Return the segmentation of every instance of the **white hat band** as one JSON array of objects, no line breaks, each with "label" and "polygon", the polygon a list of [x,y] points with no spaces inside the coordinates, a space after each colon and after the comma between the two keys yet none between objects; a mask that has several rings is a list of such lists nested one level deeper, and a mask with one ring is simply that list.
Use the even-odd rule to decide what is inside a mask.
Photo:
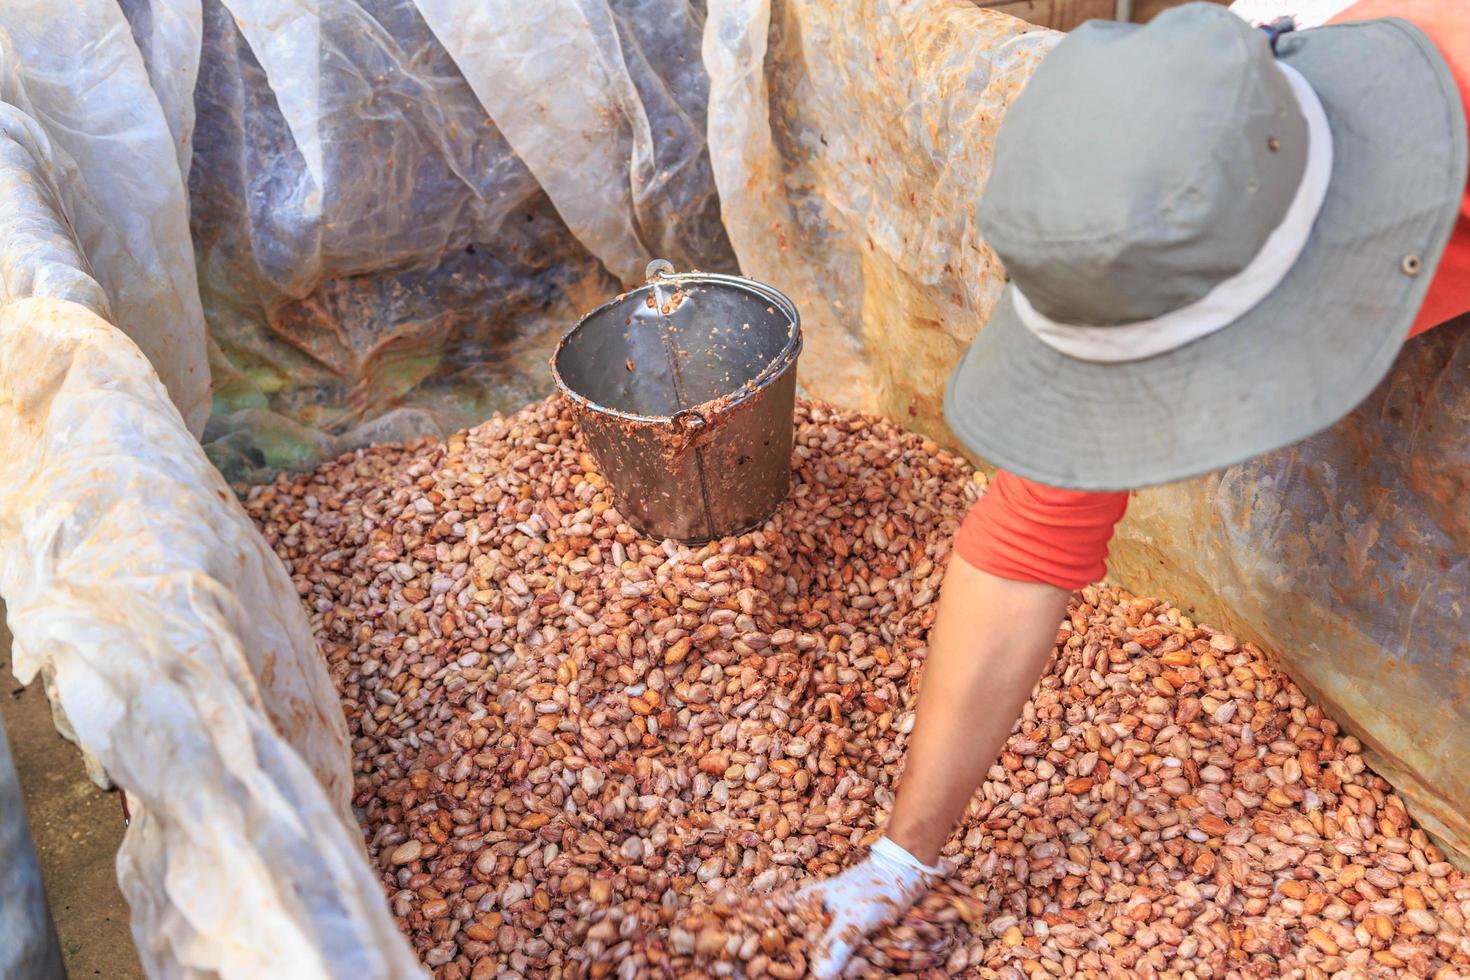
[{"label": "white hat band", "polygon": [[1302,177],[1291,204],[1256,256],[1241,271],[1219,283],[1198,300],[1155,318],[1121,325],[1105,326],[1059,323],[1038,311],[1018,288],[1009,290],[1022,323],[1042,342],[1068,357],[1091,362],[1118,363],[1142,360],[1183,347],[1238,320],[1266,298],[1287,275],[1303,251],[1326,196],[1333,168],[1333,140],[1327,117],[1318,96],[1304,76],[1286,64],[1276,62],[1288,81],[1307,124],[1308,144]]}]

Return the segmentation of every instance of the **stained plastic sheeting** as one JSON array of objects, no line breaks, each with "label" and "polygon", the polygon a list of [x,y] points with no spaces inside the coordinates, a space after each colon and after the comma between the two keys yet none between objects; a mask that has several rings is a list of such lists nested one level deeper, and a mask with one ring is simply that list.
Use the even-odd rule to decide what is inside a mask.
[{"label": "stained plastic sheeting", "polygon": [[151,977],[421,976],[414,957],[394,928],[349,806],[351,780],[344,719],[293,586],[181,419],[147,360],[119,330],[77,303],[37,296],[10,300],[0,310],[0,449],[9,463],[0,476],[0,592],[6,597],[16,676],[26,684],[47,664],[77,736],[127,791],[133,817],[116,860],[141,960]]},{"label": "stained plastic sheeting", "polygon": [[[781,285],[800,305],[811,355],[803,360],[803,383],[817,394],[884,413],[955,447],[942,416],[942,392],[956,361],[994,306],[1005,277],[973,221],[1002,112],[1058,37],[964,3],[865,4],[858,10],[799,0],[711,0],[703,54],[711,76],[710,145],[727,227],[745,274]],[[1408,802],[1412,813],[1464,860],[1470,855],[1470,656],[1464,618],[1470,587],[1470,523],[1461,515],[1470,465],[1470,395],[1463,326],[1442,329],[1410,344],[1383,390],[1330,433],[1206,479],[1137,494],[1115,544],[1112,577],[1132,588],[1192,603],[1204,620],[1224,625],[1276,654],[1291,675],[1367,746],[1371,760]],[[1350,5],[1342,0],[1241,0],[1235,11],[1254,22],[1293,14],[1302,28],[1322,23]]]},{"label": "stained plastic sheeting", "polygon": [[1287,673],[1367,746],[1373,765],[1408,801],[1413,815],[1465,860],[1470,854],[1470,620],[1470,376],[1470,317],[1409,341],[1389,376],[1366,403],[1326,433],[1206,478],[1136,494],[1112,552],[1112,574],[1133,588],[1162,595],[1278,655]]},{"label": "stained plastic sheeting", "polygon": [[1006,107],[1061,35],[959,0],[835,5],[807,0],[711,0],[702,53],[711,78],[710,141],[725,222],[744,274],[779,285],[800,307],[813,365],[803,368],[803,384],[815,395],[888,414],[907,424],[942,432],[942,391],[954,364],[998,300],[1005,276],[975,223],[975,210],[989,170],[993,138]]},{"label": "stained plastic sheeting", "polygon": [[[462,0],[204,0],[189,195],[201,290],[214,346],[215,414],[205,440],[212,458],[231,476],[259,479],[284,466],[299,468],[375,439],[446,433],[549,392],[545,363],[560,330],[595,300],[640,277],[649,255],[659,254],[687,267],[734,271],[705,148],[705,81],[697,53],[703,14],[697,5],[647,0],[467,3]],[[182,0],[151,0],[153,12]]]},{"label": "stained plastic sheeting", "polygon": [[[20,125],[44,133],[55,191],[97,287],[87,298],[132,338],[152,362],[192,432],[200,433],[210,409],[205,327],[195,278],[185,196],[179,168],[180,152],[119,6],[112,0],[75,0],[61,16],[52,0],[6,0],[0,10],[0,101],[30,120]],[[21,190],[23,198],[38,191]]]},{"label": "stained plastic sheeting", "polygon": [[[181,202],[166,194],[136,196],[137,211],[111,229],[97,216],[125,212],[123,198],[101,202],[97,194],[132,194],[139,189],[117,172],[93,173],[139,129],[72,100],[88,96],[34,70],[19,72],[15,49],[6,47],[0,94],[0,441],[0,595],[5,596],[15,675],[24,684],[45,671],[80,743],[128,790],[133,817],[116,860],[141,960],[154,977],[362,976],[418,977],[423,971],[393,926],[349,805],[351,779],[344,718],[291,582],[203,451],[151,360],[109,317],[152,294],[159,319],[139,322],[162,366],[174,365],[199,323],[177,300],[175,269],[137,265],[143,258],[192,270],[188,254],[165,261],[160,250],[178,229],[165,213]],[[113,261],[154,279],[117,290],[91,271]],[[78,61],[82,72],[127,61],[117,57]],[[49,137],[54,127],[81,149],[70,155]],[[72,126],[102,126],[99,146],[86,148],[86,132]],[[178,169],[171,150],[148,163]],[[137,98],[138,89],[120,84],[118,98]],[[10,4],[0,21],[30,12]]]},{"label": "stained plastic sheeting", "polygon": [[[350,783],[343,717],[290,582],[192,436],[144,356],[122,333],[77,302],[7,292],[0,316],[0,448],[9,462],[0,478],[0,585],[14,637],[14,665],[22,683],[49,664],[78,737],[128,790],[134,818],[118,857],[120,881],[134,911],[143,961],[153,976],[300,975],[352,966],[370,976],[418,976],[411,954],[378,937],[395,935],[348,806]],[[68,276],[40,261],[30,270],[34,283]]]}]

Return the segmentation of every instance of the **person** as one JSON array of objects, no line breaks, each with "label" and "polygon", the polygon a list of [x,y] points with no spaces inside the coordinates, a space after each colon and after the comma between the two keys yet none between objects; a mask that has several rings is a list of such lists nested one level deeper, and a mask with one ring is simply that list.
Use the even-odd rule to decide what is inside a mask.
[{"label": "person", "polygon": [[1109,539],[1127,507],[1127,490],[1203,474],[1303,439],[1350,413],[1386,375],[1404,340],[1470,309],[1470,205],[1466,186],[1470,27],[1456,0],[1363,0],[1318,29],[1255,28],[1223,7],[1199,2],[1169,9],[1145,26],[1093,20],[1059,42],[1011,106],[997,136],[992,173],[981,202],[978,222],[1011,278],[1001,301],[955,373],[946,396],[946,419],[964,444],[1002,469],[959,529],[943,583],[904,770],[884,835],[857,866],[808,887],[833,917],[812,958],[816,976],[837,976],[863,937],[903,912],[940,878],[940,851],[993,763],[1047,662],[1072,591],[1103,576]]}]

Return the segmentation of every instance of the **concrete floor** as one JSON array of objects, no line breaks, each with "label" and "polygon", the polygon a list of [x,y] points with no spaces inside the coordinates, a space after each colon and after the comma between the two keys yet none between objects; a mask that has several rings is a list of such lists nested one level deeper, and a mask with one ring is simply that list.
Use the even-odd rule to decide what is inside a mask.
[{"label": "concrete floor", "polygon": [[125,828],[119,794],[102,792],[88,780],[78,750],[56,733],[40,680],[22,690],[10,671],[8,631],[0,624],[0,714],[9,737],[44,881],[70,979],[141,980],[143,976],[129,930],[129,912],[117,885],[114,858]]}]

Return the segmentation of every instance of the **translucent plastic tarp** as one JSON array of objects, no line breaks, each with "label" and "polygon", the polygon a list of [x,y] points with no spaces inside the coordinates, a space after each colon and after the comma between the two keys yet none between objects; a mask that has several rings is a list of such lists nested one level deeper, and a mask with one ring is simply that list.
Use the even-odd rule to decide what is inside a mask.
[{"label": "translucent plastic tarp", "polygon": [[35,295],[8,299],[0,312],[0,449],[10,463],[0,475],[0,594],[5,595],[17,678],[26,683],[47,665],[76,736],[128,793],[132,819],[117,858],[119,881],[130,904],[140,959],[153,977],[339,976],[406,977],[421,975],[413,956],[394,928],[348,804],[351,787],[345,724],[293,586],[191,434],[137,346],[111,324],[76,303]]},{"label": "translucent plastic tarp", "polygon": [[[135,100],[143,90],[120,82],[143,77],[136,49],[115,90],[84,73],[125,67],[131,40],[120,20],[89,42],[95,59],[76,60],[70,81],[16,69],[26,58],[12,33],[0,69],[0,440],[0,575],[17,679],[26,684],[44,671],[77,739],[128,793],[133,818],[116,861],[141,960],[154,977],[421,976],[423,972],[393,926],[349,805],[351,782],[345,723],[294,588],[197,441],[178,403],[198,405],[187,370],[174,376],[183,389],[164,388],[158,368],[177,364],[202,324],[177,301],[194,268],[188,251],[163,259],[165,242],[187,246],[176,157],[169,140],[150,143],[98,103],[77,110],[73,101]],[[136,168],[171,168],[178,194],[143,194],[109,155],[153,154]],[[157,316],[136,321],[148,336],[133,340],[111,318],[135,309],[147,295]],[[93,269],[118,261],[140,278],[121,287],[94,277]],[[75,42],[74,26],[58,25],[59,38],[23,37],[26,45]],[[10,4],[0,15],[7,29],[24,20],[25,8]],[[69,154],[50,135],[55,128],[78,148]],[[101,127],[97,146],[87,145],[90,126]],[[89,216],[87,238],[73,205]]]},{"label": "translucent plastic tarp", "polygon": [[[0,101],[28,117],[27,125],[45,132],[56,195],[99,290],[87,297],[146,353],[192,432],[200,433],[210,410],[205,328],[194,270],[186,199],[179,168],[182,155],[119,7],[115,0],[75,0],[62,14],[51,0],[7,0],[0,10]],[[4,220],[24,221],[23,212],[8,214]],[[19,191],[23,199],[40,191],[33,188]]]},{"label": "translucent plastic tarp", "polygon": [[300,468],[367,442],[446,433],[549,392],[545,363],[560,330],[593,302],[640,278],[649,256],[661,255],[684,267],[734,271],[705,148],[706,86],[698,55],[703,10],[676,0],[591,0],[536,4],[455,0],[204,0],[189,194],[201,292],[214,346],[215,413],[205,439],[211,456],[230,477],[259,479],[285,466]]},{"label": "translucent plastic tarp", "polygon": [[711,0],[702,54],[710,76],[710,142],[724,219],[744,274],[776,285],[797,301],[808,343],[801,380],[813,394],[856,407],[884,411],[904,423],[941,431],[943,388],[960,355],[999,299],[1004,273],[980,235],[974,214],[988,174],[993,141],[1006,107],[1061,35],[961,0],[905,3],[894,0],[848,5],[792,0]]},{"label": "translucent plastic tarp", "polygon": [[[961,3],[874,4],[838,12],[820,3],[712,0],[704,51],[711,78],[711,146],[727,227],[745,273],[777,283],[797,299],[809,337],[802,382],[818,394],[882,412],[954,446],[942,416],[942,390],[961,352],[982,326],[998,296],[1004,275],[974,222],[994,134],[1007,104],[1057,37]],[[1367,746],[1375,765],[1407,800],[1413,813],[1465,861],[1470,855],[1470,649],[1464,640],[1470,579],[1470,525],[1462,516],[1470,454],[1470,374],[1460,353],[1466,328],[1457,324],[1412,342],[1375,398],[1329,432],[1284,451],[1197,481],[1137,494],[1114,547],[1111,575],[1131,588],[1169,597],[1274,652],[1291,675]],[[1350,5],[1342,0],[1242,0],[1235,12],[1257,23],[1292,14],[1302,28],[1322,24]]]},{"label": "translucent plastic tarp", "polygon": [[1405,797],[1415,818],[1457,852],[1462,864],[1470,852],[1470,597],[1470,318],[1463,318],[1409,341],[1389,376],[1364,405],[1326,433],[1207,478],[1136,494],[1112,557],[1112,574],[1136,589],[1169,596],[1184,609],[1275,652],[1291,677],[1370,748],[1374,767]]}]

